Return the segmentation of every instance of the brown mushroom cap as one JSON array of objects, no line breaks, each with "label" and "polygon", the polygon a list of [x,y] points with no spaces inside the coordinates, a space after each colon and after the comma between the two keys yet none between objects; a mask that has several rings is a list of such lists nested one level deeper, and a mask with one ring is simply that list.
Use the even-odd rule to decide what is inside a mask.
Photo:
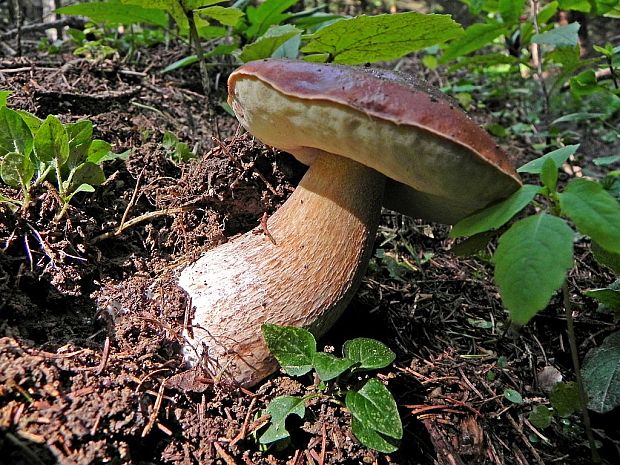
[{"label": "brown mushroom cap", "polygon": [[325,152],[344,156],[374,169],[389,178],[384,205],[409,216],[447,223],[452,223],[497,200],[507,197],[520,186],[521,181],[505,155],[490,136],[467,116],[451,99],[425,83],[399,73],[370,68],[277,59],[249,62],[233,72],[229,79],[229,101],[243,125],[253,134],[265,143],[291,153],[304,163],[311,164],[318,154]]}]

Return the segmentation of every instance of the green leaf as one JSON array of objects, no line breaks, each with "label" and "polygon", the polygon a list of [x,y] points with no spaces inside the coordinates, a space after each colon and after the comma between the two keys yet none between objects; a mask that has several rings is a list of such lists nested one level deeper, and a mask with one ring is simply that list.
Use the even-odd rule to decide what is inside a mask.
[{"label": "green leaf", "polygon": [[509,29],[503,24],[494,22],[492,23],[477,23],[470,26],[465,30],[464,34],[454,41],[448,46],[440,60],[440,63],[445,63],[455,58],[472,52],[492,43],[498,37],[503,34],[507,34]]},{"label": "green leaf", "polygon": [[81,184],[88,184],[92,186],[102,185],[105,181],[105,175],[101,167],[97,164],[90,162],[84,162],[74,169],[71,179],[71,183],[66,190],[71,193],[75,188]]},{"label": "green leaf", "polygon": [[345,359],[340,358],[328,353],[319,352],[315,354],[313,361],[313,366],[317,373],[321,381],[328,381],[339,376],[351,367],[354,363],[354,361],[345,358]]},{"label": "green leaf", "polygon": [[605,306],[610,310],[617,311],[615,310],[620,310],[620,290],[617,290],[609,288],[601,288],[597,289],[593,289],[585,291],[584,294],[587,296],[595,299]]},{"label": "green leaf", "polygon": [[602,157],[594,159],[593,158],[593,163],[598,166],[606,166],[611,165],[615,163],[620,162],[620,155],[615,155],[613,156]]},{"label": "green leaf", "polygon": [[69,155],[66,164],[69,169],[73,169],[78,165],[86,160],[87,154],[92,141],[93,128],[92,121],[84,120],[72,124],[66,125],[67,132],[69,139]]},{"label": "green leaf", "polygon": [[396,356],[393,351],[384,344],[376,340],[368,338],[357,338],[346,341],[343,347],[343,353],[345,357],[358,365],[355,369],[371,370],[384,368],[391,364],[395,360]]},{"label": "green leaf", "polygon": [[[216,56],[223,56],[228,55],[238,49],[238,43],[233,43],[231,44],[219,44],[212,50],[208,52],[203,54],[204,59]],[[199,61],[197,55],[190,55],[179,60],[165,67],[159,74],[164,74],[181,68],[189,66]]]},{"label": "green leaf", "polygon": [[547,407],[543,405],[538,405],[528,414],[528,419],[532,425],[540,429],[544,429],[548,427],[551,423],[552,418],[552,414],[551,410]]},{"label": "green leaf", "polygon": [[25,188],[30,182],[34,174],[34,166],[29,156],[16,152],[12,152],[5,155],[0,164],[0,176],[5,183],[10,186],[16,188]]},{"label": "green leaf", "polygon": [[596,119],[600,119],[605,116],[605,113],[578,112],[574,113],[568,114],[556,119],[549,124],[556,125],[562,123],[570,122],[589,121]]},{"label": "green leaf", "polygon": [[268,444],[286,438],[290,436],[286,428],[286,420],[289,415],[296,415],[303,419],[305,412],[305,407],[303,398],[288,396],[282,396],[272,399],[264,412],[271,415],[269,426],[261,435],[258,441],[262,444]]},{"label": "green leaf", "polygon": [[564,26],[557,27],[549,31],[534,35],[531,40],[532,43],[551,45],[557,47],[562,47],[578,45],[578,31],[580,27],[579,23],[575,22]]},{"label": "green leaf", "polygon": [[4,106],[0,108],[0,157],[12,152],[18,152],[27,155],[32,151],[33,141],[32,134],[28,126],[19,113]]},{"label": "green leaf", "polygon": [[392,395],[382,382],[375,378],[371,378],[359,391],[349,391],[346,396],[345,402],[353,417],[359,421],[366,427],[391,438],[397,439],[401,439],[403,434],[402,425],[395,400]]},{"label": "green leaf", "polygon": [[100,164],[104,161],[108,160],[110,154],[114,155],[111,151],[112,146],[108,142],[101,140],[97,139],[93,140],[89,147],[87,154],[86,161],[91,163]]},{"label": "green leaf", "polygon": [[67,196],[65,200],[67,203],[70,202],[73,197],[77,194],[81,192],[91,193],[95,191],[94,187],[88,184],[81,184]]},{"label": "green leaf", "polygon": [[591,10],[591,3],[587,0],[559,0],[559,5],[560,9],[564,10],[568,10],[584,12],[589,13]]},{"label": "green leaf", "polygon": [[492,231],[487,231],[481,233],[475,234],[453,245],[451,250],[454,255],[461,257],[472,256],[486,248],[489,243],[496,233]]},{"label": "green leaf", "polygon": [[507,24],[514,24],[519,23],[520,17],[524,10],[525,0],[499,0],[499,12],[504,23]]},{"label": "green leaf", "polygon": [[59,120],[54,115],[49,115],[40,126],[34,138],[34,149],[38,159],[45,162],[49,162],[56,160],[61,167],[69,157],[69,142],[67,130]]},{"label": "green leaf", "polygon": [[392,438],[383,435],[362,422],[355,417],[352,417],[351,424],[351,430],[354,436],[365,446],[383,453],[392,453],[398,449],[398,441]]},{"label": "green leaf", "polygon": [[537,17],[539,24],[546,24],[556,13],[559,5],[557,1],[553,1],[548,4],[542,9],[540,11]]},{"label": "green leaf", "polygon": [[116,1],[109,1],[105,2],[80,3],[56,9],[56,13],[73,16],[85,16],[91,19],[93,22],[105,24],[128,24],[142,23],[155,25],[165,28],[168,24],[168,19],[166,14],[162,10],[148,8],[149,2],[144,2],[144,6],[132,5],[120,3]]},{"label": "green leaf", "polygon": [[556,191],[558,176],[558,167],[552,158],[547,158],[544,162],[541,171],[540,177],[543,184],[551,193]]},{"label": "green leaf", "polygon": [[519,221],[500,237],[497,250],[494,256],[495,266],[495,279],[499,287],[502,300],[516,323],[525,324],[539,311],[545,308],[549,302],[553,293],[562,285],[567,272],[573,265],[573,243],[574,233],[564,220],[543,213]]},{"label": "green leaf", "polygon": [[309,372],[312,368],[313,360],[316,353],[316,341],[313,335],[307,330],[300,328],[274,325],[272,324],[263,324],[261,328],[264,338],[269,350],[274,356],[285,372],[293,376],[300,376]]},{"label": "green leaf", "polygon": [[14,92],[6,90],[1,90],[0,93],[0,107],[5,106],[6,106],[7,102],[7,98]]},{"label": "green leaf", "polygon": [[253,43],[246,45],[242,50],[239,57],[243,62],[247,62],[271,57],[278,48],[294,36],[301,34],[301,30],[292,25],[282,25],[273,27],[260,37]]},{"label": "green leaf", "polygon": [[574,382],[559,382],[554,385],[551,391],[549,400],[559,417],[567,417],[579,410],[580,406],[578,385]]},{"label": "green leaf", "polygon": [[[145,8],[149,8],[159,10],[163,10],[169,13],[175,21],[182,32],[186,33],[188,29],[188,21],[180,1],[176,0],[121,0],[121,3],[125,5],[137,5]],[[167,27],[167,18],[166,23],[163,27]]]},{"label": "green leaf", "polygon": [[513,56],[500,53],[486,53],[483,55],[476,55],[468,57],[461,57],[458,62],[449,66],[449,71],[453,72],[464,67],[489,67],[497,65],[511,65],[519,63],[519,59]]},{"label": "green leaf", "polygon": [[599,85],[595,73],[593,69],[588,69],[571,78],[570,81],[570,88],[573,95],[577,97],[587,96],[605,89]]},{"label": "green leaf", "polygon": [[575,145],[569,145],[548,153],[539,158],[533,160],[518,168],[517,172],[521,173],[540,174],[542,170],[543,165],[547,158],[551,158],[558,167],[562,166],[570,156],[574,154],[579,149],[579,144]]},{"label": "green leaf", "polygon": [[224,25],[231,26],[235,26],[244,15],[243,11],[237,8],[232,7],[214,6],[210,6],[212,7],[202,8],[195,11],[202,17],[207,17],[215,20]]},{"label": "green leaf", "polygon": [[515,404],[521,404],[523,403],[523,399],[521,394],[517,391],[513,389],[505,389],[503,394],[506,399]]},{"label": "green leaf", "polygon": [[613,253],[620,253],[620,203],[606,191],[600,183],[576,177],[569,182],[563,192],[559,194],[559,198],[561,210],[573,221],[580,232],[590,237],[602,247]]},{"label": "green leaf", "polygon": [[427,15],[415,12],[407,12],[387,15],[367,16],[360,16],[335,22],[312,35],[308,43],[301,51],[308,54],[329,54],[334,63],[353,64],[391,60],[399,58],[409,53],[439,44],[458,36],[463,29],[447,15]]},{"label": "green leaf", "polygon": [[582,373],[589,399],[588,408],[598,413],[606,413],[620,406],[620,331],[614,333],[607,337],[599,347],[593,349],[586,355],[582,369]]},{"label": "green leaf", "polygon": [[[196,10],[226,1],[227,0],[180,0],[181,4],[186,11]],[[178,0],[171,0],[174,1],[180,1]]]},{"label": "green leaf", "polygon": [[16,110],[29,128],[32,134],[36,133],[40,126],[43,120],[32,114],[24,110]]},{"label": "green leaf", "polygon": [[249,26],[245,31],[245,35],[250,39],[263,35],[272,25],[276,25],[281,23],[290,17],[291,13],[283,13],[298,1],[296,0],[267,0],[257,7],[248,6],[246,10],[246,14]]},{"label": "green leaf", "polygon": [[486,208],[465,218],[454,225],[449,234],[450,237],[472,236],[479,233],[491,230],[496,230],[506,223],[515,215],[525,208],[534,198],[541,188],[535,185],[523,185],[521,188],[505,200],[496,204]]},{"label": "green leaf", "polygon": [[591,244],[591,248],[593,255],[597,262],[611,269],[615,274],[620,275],[620,254],[609,252],[593,241]]}]

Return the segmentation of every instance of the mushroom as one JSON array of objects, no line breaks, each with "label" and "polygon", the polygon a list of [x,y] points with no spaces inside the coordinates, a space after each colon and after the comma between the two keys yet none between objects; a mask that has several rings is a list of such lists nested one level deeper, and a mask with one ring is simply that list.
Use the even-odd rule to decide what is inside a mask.
[{"label": "mushroom", "polygon": [[377,69],[276,59],[269,59],[245,64],[232,73],[228,81],[228,101],[242,125],[264,143],[290,153],[310,167],[292,196],[266,221],[271,238],[251,232],[211,250],[181,272],[179,284],[189,295],[195,311],[184,349],[186,360],[192,365],[202,364],[215,375],[227,375],[243,386],[252,386],[276,370],[277,365],[261,338],[262,323],[305,327],[319,338],[339,318],[356,291],[370,259],[382,206],[413,217],[451,224],[473,212],[513,193],[522,184],[512,165],[490,136],[470,119],[452,100],[423,82],[398,73]]}]

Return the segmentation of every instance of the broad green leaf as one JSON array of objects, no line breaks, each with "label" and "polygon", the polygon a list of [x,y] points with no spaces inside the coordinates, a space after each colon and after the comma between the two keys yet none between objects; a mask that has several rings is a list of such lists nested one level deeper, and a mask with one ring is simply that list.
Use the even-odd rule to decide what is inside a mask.
[{"label": "broad green leaf", "polygon": [[507,34],[508,30],[505,24],[495,23],[478,23],[468,27],[462,35],[448,46],[440,60],[442,64],[460,56],[470,53],[492,43],[498,37],[503,34]]},{"label": "broad green leaf", "polygon": [[301,30],[292,25],[274,26],[253,43],[246,45],[242,50],[239,57],[243,62],[247,62],[271,57],[274,52],[282,45],[294,36],[301,34]]},{"label": "broad green leaf", "polygon": [[589,399],[588,408],[598,413],[606,413],[620,406],[620,331],[614,333],[607,337],[599,347],[593,349],[586,355],[582,369],[582,373]]},{"label": "broad green leaf", "polygon": [[188,29],[188,22],[180,0],[121,0],[121,3],[127,5],[137,5],[141,7],[167,11],[171,15],[177,24],[180,30],[185,34]]},{"label": "broad green leaf", "polygon": [[517,391],[513,389],[505,389],[503,394],[506,399],[515,404],[521,404],[523,403],[523,399],[521,394]]},{"label": "broad green leaf", "polygon": [[589,236],[599,245],[613,253],[620,253],[620,203],[607,192],[600,183],[576,177],[569,182],[563,192],[559,194],[559,198],[561,210],[573,221],[580,232]]},{"label": "broad green leaf", "polygon": [[271,56],[275,58],[283,58],[294,59],[298,58],[299,54],[299,49],[301,45],[301,35],[295,35],[281,45],[273,52]]},{"label": "broad green leaf", "polygon": [[34,138],[34,149],[38,159],[45,162],[50,162],[56,159],[61,167],[69,157],[69,143],[68,134],[66,129],[57,117],[49,115],[41,125]]},{"label": "broad green leaf", "polygon": [[564,47],[578,45],[578,31],[580,27],[579,23],[575,22],[564,26],[559,26],[549,31],[534,35],[531,40],[532,43],[551,45],[557,47]]},{"label": "broad green leaf", "polygon": [[540,174],[542,170],[543,165],[547,158],[551,158],[558,167],[562,166],[570,156],[574,154],[579,149],[579,144],[575,145],[569,145],[548,153],[539,158],[533,160],[518,168],[517,172],[521,173]]},{"label": "broad green leaf", "polygon": [[351,430],[354,436],[358,439],[360,443],[369,448],[384,453],[392,453],[398,449],[398,440],[389,437],[381,434],[356,418],[357,417],[352,417],[351,424]]},{"label": "broad green leaf", "polygon": [[268,444],[286,438],[290,436],[286,428],[286,420],[289,415],[296,415],[303,419],[305,412],[305,407],[303,398],[288,396],[282,396],[272,399],[264,412],[271,415],[269,426],[265,432],[260,435],[259,442],[262,444]]},{"label": "broad green leaf", "polygon": [[162,10],[149,8],[151,2],[144,2],[144,6],[140,6],[133,4],[123,4],[118,2],[106,1],[103,2],[79,3],[55,9],[57,13],[73,16],[85,16],[91,19],[93,22],[107,24],[128,24],[142,23],[156,25],[165,28],[168,24],[168,19],[166,14]]},{"label": "broad green leaf", "polygon": [[92,121],[84,120],[72,124],[66,125],[67,132],[69,139],[69,156],[66,163],[67,166],[70,170],[86,160],[87,154],[92,141],[93,128]]},{"label": "broad green leaf", "polygon": [[578,385],[574,382],[559,382],[554,385],[549,396],[550,402],[557,414],[561,417],[567,417],[580,409]]},{"label": "broad green leaf", "polygon": [[71,201],[72,198],[77,194],[81,192],[91,193],[95,191],[94,187],[88,184],[81,184],[67,196],[65,200],[67,203]]},{"label": "broad green leaf", "polygon": [[525,0],[499,0],[499,12],[505,24],[515,24],[519,22],[521,16],[524,11]]},{"label": "broad green leaf", "polygon": [[5,183],[10,186],[16,188],[26,188],[32,179],[35,170],[29,156],[16,152],[12,152],[5,155],[0,164],[0,176]]},{"label": "broad green leaf", "polygon": [[528,414],[528,419],[532,425],[538,428],[543,429],[547,428],[551,423],[552,418],[552,414],[551,410],[547,407],[543,405],[538,405]]},{"label": "broad green leaf", "polygon": [[592,7],[588,0],[559,0],[559,8],[563,10],[568,10],[584,12],[589,13]]},{"label": "broad green leaf", "polygon": [[285,372],[293,376],[300,376],[307,373],[311,370],[314,357],[316,353],[316,341],[313,335],[307,330],[300,328],[274,325],[272,324],[263,324],[261,328],[263,336],[269,350],[274,356]]},{"label": "broad green leaf", "polygon": [[280,24],[292,15],[284,12],[298,1],[296,0],[267,0],[257,7],[248,6],[246,10],[246,14],[249,26],[244,33],[250,39],[264,35],[271,26]]},{"label": "broad green leaf", "polygon": [[498,247],[494,256],[495,268],[495,279],[499,287],[502,300],[516,323],[525,324],[538,312],[546,307],[555,291],[562,285],[567,272],[573,265],[573,243],[574,233],[564,220],[543,213],[519,221],[500,237]]},{"label": "broad green leaf", "polygon": [[66,191],[71,192],[78,186],[81,184],[88,184],[92,186],[102,185],[105,181],[105,175],[101,167],[97,164],[90,162],[84,162],[75,168],[72,174],[70,185],[66,187]]},{"label": "broad green leaf", "polygon": [[558,167],[552,158],[547,158],[544,162],[541,170],[540,177],[541,181],[547,188],[551,193],[556,191],[558,176]]},{"label": "broad green leaf", "polygon": [[313,361],[313,366],[317,373],[321,381],[328,381],[339,376],[351,367],[354,363],[352,360],[344,358],[340,358],[328,353],[319,352],[315,354]]},{"label": "broad green leaf", "polygon": [[395,400],[392,395],[382,382],[375,378],[371,378],[359,391],[349,391],[346,396],[345,402],[353,417],[361,422],[366,427],[394,439],[401,439],[403,434],[402,425]]},{"label": "broad green leaf", "polygon": [[585,291],[584,294],[589,297],[594,298],[610,310],[616,311],[620,309],[620,290],[609,288],[600,288],[598,289],[593,289]]},{"label": "broad green leaf", "polygon": [[558,9],[559,5],[558,1],[552,1],[541,9],[537,17],[539,24],[546,24],[556,13]]},{"label": "broad green leaf", "polygon": [[554,63],[562,64],[563,71],[565,73],[575,69],[581,63],[580,58],[580,51],[579,46],[575,46],[571,47],[559,47],[546,54],[546,59]]},{"label": "broad green leaf", "polygon": [[409,53],[442,43],[458,36],[462,31],[461,27],[447,15],[422,14],[415,11],[395,14],[371,16],[360,16],[335,22],[312,35],[308,43],[301,51],[308,54],[329,54],[333,63],[357,64],[397,59]]},{"label": "broad green leaf", "polygon": [[603,89],[598,83],[594,70],[590,69],[580,72],[577,76],[570,78],[570,88],[573,95],[579,97],[590,95]]},{"label": "broad green leaf", "polygon": [[27,155],[32,151],[33,143],[33,139],[31,131],[26,123],[18,112],[4,106],[0,108],[0,157],[12,152],[18,152]]},{"label": "broad green leaf", "polygon": [[384,344],[376,340],[368,338],[356,338],[351,340],[346,341],[343,347],[343,353],[346,358],[357,364],[356,369],[362,369],[367,370],[380,369],[388,366],[395,360],[396,356],[393,351]]},{"label": "broad green leaf", "polygon": [[188,11],[192,10],[196,10],[226,1],[227,0],[175,0],[180,2],[184,9]]},{"label": "broad green leaf", "polygon": [[508,198],[501,202],[486,208],[465,218],[454,225],[449,235],[451,237],[472,236],[479,233],[500,228],[530,203],[539,191],[541,187],[534,185],[523,185],[519,190],[514,193]]},{"label": "broad green leaf", "polygon": [[591,244],[592,253],[597,262],[611,269],[615,274],[620,275],[620,254],[611,252],[605,249],[593,241]]},{"label": "broad green leaf", "polygon": [[5,106],[6,106],[7,102],[7,98],[14,92],[6,90],[1,90],[0,93],[0,107]]},{"label": "broad green leaf", "polygon": [[603,15],[611,17],[618,17],[620,14],[620,4],[619,0],[593,0],[594,12],[599,15]]},{"label": "broad green leaf", "polygon": [[102,140],[97,139],[93,140],[88,149],[86,161],[97,164],[101,164],[111,152],[111,144]]},{"label": "broad green leaf", "polygon": [[237,8],[230,7],[216,6],[210,6],[212,7],[202,8],[195,11],[201,16],[205,16],[209,18],[213,19],[225,25],[230,26],[235,26],[244,15],[243,11]]},{"label": "broad green leaf", "polygon": [[29,128],[32,134],[36,133],[41,124],[43,120],[32,114],[24,110],[16,110]]}]

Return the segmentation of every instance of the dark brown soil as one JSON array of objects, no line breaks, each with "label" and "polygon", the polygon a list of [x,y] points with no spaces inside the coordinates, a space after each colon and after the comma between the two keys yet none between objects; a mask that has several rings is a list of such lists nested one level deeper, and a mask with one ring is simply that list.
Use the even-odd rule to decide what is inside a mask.
[{"label": "dark brown soil", "polygon": [[[398,353],[396,365],[380,374],[396,397],[406,428],[400,451],[387,456],[361,447],[350,432],[348,412],[323,399],[314,400],[304,421],[291,422],[292,440],[287,446],[264,449],[254,435],[265,422],[260,412],[274,395],[311,393],[314,380],[275,375],[252,391],[221,383],[200,372],[187,372],[179,353],[180,334],[188,304],[176,285],[177,270],[202,252],[259,225],[260,216],[273,212],[291,193],[305,170],[290,156],[265,147],[247,135],[236,135],[237,123],[223,112],[218,115],[220,138],[211,139],[206,102],[194,83],[201,82],[193,70],[166,76],[148,73],[153,63],[172,62],[171,52],[153,49],[150,62],[133,69],[114,63],[91,63],[71,56],[47,57],[36,63],[25,59],[0,62],[0,87],[14,91],[9,105],[42,115],[58,114],[65,122],[88,118],[96,125],[95,136],[113,144],[116,152],[132,150],[127,162],[115,161],[106,166],[107,182],[93,194],[76,196],[65,220],[53,222],[60,205],[53,190],[42,186],[27,210],[15,213],[0,207],[0,464],[193,464],[495,463],[589,463],[589,454],[578,415],[538,432],[526,419],[531,407],[549,402],[536,374],[553,365],[569,380],[572,375],[561,302],[556,297],[549,309],[520,331],[508,327],[488,262],[454,257],[445,226],[423,224],[385,211],[377,242],[377,251],[361,289],[342,320],[322,342],[338,349],[348,337],[377,337]],[[595,304],[575,291],[577,328],[583,354],[615,329],[611,318],[595,313]],[[613,278],[594,263],[583,244],[578,244],[579,262],[570,280],[572,289],[606,286]],[[619,425],[602,416],[593,418],[608,463],[618,460]],[[177,166],[161,143],[163,131],[168,129],[197,150],[198,159]],[[511,404],[502,394],[509,387],[523,394],[524,404]],[[505,147],[523,162],[530,156],[516,145]],[[4,186],[3,195],[17,197],[21,194]]]}]

